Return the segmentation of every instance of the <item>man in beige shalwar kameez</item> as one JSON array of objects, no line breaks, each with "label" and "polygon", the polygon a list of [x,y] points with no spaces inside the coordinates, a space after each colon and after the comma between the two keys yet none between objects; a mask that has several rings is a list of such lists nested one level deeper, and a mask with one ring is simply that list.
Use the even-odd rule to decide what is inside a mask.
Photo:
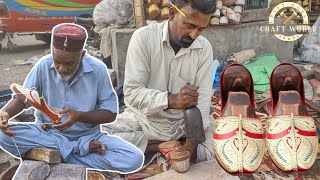
[{"label": "man in beige shalwar kameez", "polygon": [[[124,92],[126,109],[123,113],[118,115],[116,122],[109,124],[104,128],[108,133],[118,135],[124,139],[134,144],[144,152],[156,141],[162,141],[176,140],[185,136],[184,125],[184,109],[194,106],[196,106],[200,109],[206,134],[206,140],[203,144],[199,144],[197,148],[197,161],[200,162],[212,159],[213,155],[212,128],[212,120],[209,114],[212,90],[212,75],[211,70],[213,58],[212,48],[207,39],[200,35],[209,24],[211,13],[215,11],[215,0],[191,1],[176,0],[174,2],[187,17],[185,17],[174,8],[170,8],[169,20],[162,23],[154,24],[136,30],[132,37],[128,48],[125,75]],[[185,85],[188,83],[192,85]]]}]

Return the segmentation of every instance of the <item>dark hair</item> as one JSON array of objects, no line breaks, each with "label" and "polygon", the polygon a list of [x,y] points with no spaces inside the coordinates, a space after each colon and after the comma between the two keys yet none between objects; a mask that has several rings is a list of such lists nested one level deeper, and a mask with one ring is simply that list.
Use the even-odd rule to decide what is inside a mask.
[{"label": "dark hair", "polygon": [[211,14],[215,12],[216,10],[216,0],[172,0],[172,1],[177,7],[181,8],[188,5],[191,5],[192,8],[198,10],[203,13],[206,14]]}]

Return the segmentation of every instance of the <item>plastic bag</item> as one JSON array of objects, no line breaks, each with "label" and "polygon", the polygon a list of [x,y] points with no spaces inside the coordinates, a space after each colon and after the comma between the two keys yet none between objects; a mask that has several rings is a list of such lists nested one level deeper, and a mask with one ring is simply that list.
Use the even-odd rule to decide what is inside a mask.
[{"label": "plastic bag", "polygon": [[97,5],[94,10],[93,15],[93,20],[96,26],[93,30],[101,36],[100,50],[104,58],[106,58],[110,56],[112,52],[112,48],[111,33],[112,29],[126,28],[130,28],[134,27],[134,13],[133,0],[104,0]]},{"label": "plastic bag", "polygon": [[102,29],[111,25],[113,25],[125,27],[134,27],[134,13],[133,1],[131,0],[105,0],[101,2],[95,7],[93,14],[93,20],[96,25],[96,27],[95,31],[98,32],[102,30]]},{"label": "plastic bag", "polygon": [[[306,36],[302,43],[302,45],[298,50],[301,55],[300,57],[300,61],[302,61],[314,63],[320,63],[320,32],[318,29],[317,31],[310,32],[308,36]],[[314,24],[313,27],[319,28],[320,24],[320,15],[317,20]]]}]

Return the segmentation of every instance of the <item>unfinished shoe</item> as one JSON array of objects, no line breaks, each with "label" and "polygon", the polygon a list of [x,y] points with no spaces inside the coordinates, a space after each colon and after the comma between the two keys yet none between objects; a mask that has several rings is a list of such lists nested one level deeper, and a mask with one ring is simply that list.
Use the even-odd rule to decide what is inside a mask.
[{"label": "unfinished shoe", "polygon": [[217,0],[216,3],[216,7],[217,9],[221,9],[223,5],[222,1],[221,0]]},{"label": "unfinished shoe", "polygon": [[237,5],[244,6],[245,4],[245,0],[236,0],[235,5]]},{"label": "unfinished shoe", "polygon": [[59,123],[60,120],[63,115],[58,113],[61,110],[53,108],[52,108],[48,106],[44,98],[43,97],[39,97],[39,95],[37,91],[25,88],[24,87],[17,84],[11,84],[10,89],[21,99],[32,106],[38,110],[43,112],[53,123]]},{"label": "unfinished shoe", "polygon": [[237,64],[230,64],[223,72],[220,80],[221,92],[221,107],[222,109],[221,116],[215,120],[215,127],[213,137],[215,155],[220,165],[229,173],[251,173],[258,169],[263,159],[265,146],[264,133],[262,123],[257,116],[253,105],[254,103],[254,95],[253,82],[251,74],[244,66]]},{"label": "unfinished shoe", "polygon": [[245,50],[237,53],[233,53],[228,59],[227,61],[232,63],[243,64],[250,60],[256,56],[256,53],[254,49],[247,49],[249,50]]},{"label": "unfinished shoe", "polygon": [[211,17],[210,24],[211,25],[219,25],[220,23],[220,21],[218,17],[213,17],[212,19]]},{"label": "unfinished shoe", "polygon": [[170,163],[171,165],[173,169],[174,169],[178,172],[181,173],[187,172],[189,168],[190,163],[190,159],[191,155],[188,151],[175,151],[171,154]]},{"label": "unfinished shoe", "polygon": [[232,11],[234,10],[230,8],[226,8],[225,11],[223,8],[222,12],[227,18],[231,20],[235,23],[240,23],[241,19],[241,14],[234,11]]},{"label": "unfinished shoe", "polygon": [[221,13],[220,9],[216,9],[215,13],[213,15],[214,17],[218,17],[219,18],[221,14]]},{"label": "unfinished shoe", "polygon": [[242,14],[242,7],[240,6],[235,6],[233,9],[233,11],[240,14],[241,12]]},{"label": "unfinished shoe", "polygon": [[270,80],[270,87],[273,112],[267,123],[266,136],[268,153],[276,166],[283,171],[291,172],[292,171],[303,171],[309,169],[314,164],[317,154],[318,142],[315,123],[313,118],[310,117],[306,109],[303,80],[300,71],[294,66],[288,63],[284,63],[277,66],[272,72]]},{"label": "unfinished shoe", "polygon": [[170,158],[171,154],[176,147],[180,145],[180,142],[178,141],[167,141],[169,142],[165,142],[158,145],[159,149],[160,152],[165,156],[168,161],[170,160]]},{"label": "unfinished shoe", "polygon": [[228,18],[224,16],[223,15],[220,19],[220,24],[228,24]]}]

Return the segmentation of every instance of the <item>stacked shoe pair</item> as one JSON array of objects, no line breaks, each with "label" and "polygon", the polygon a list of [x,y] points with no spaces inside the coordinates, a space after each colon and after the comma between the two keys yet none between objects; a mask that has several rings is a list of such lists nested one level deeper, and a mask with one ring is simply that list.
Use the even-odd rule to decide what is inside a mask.
[{"label": "stacked shoe pair", "polygon": [[220,165],[229,173],[250,173],[256,171],[262,163],[266,148],[275,165],[280,169],[287,172],[308,170],[314,164],[317,154],[318,142],[315,123],[312,117],[310,117],[306,109],[304,92],[303,79],[299,70],[294,66],[288,63],[284,63],[279,65],[274,69],[270,78],[270,88],[273,106],[273,112],[268,120],[265,129],[262,123],[258,118],[255,112],[254,103],[254,90],[252,77],[250,73],[244,66],[237,64],[233,64],[227,67],[222,74],[220,82],[221,88],[221,101],[222,109],[221,116],[215,120],[215,124],[213,138],[215,155]]}]

